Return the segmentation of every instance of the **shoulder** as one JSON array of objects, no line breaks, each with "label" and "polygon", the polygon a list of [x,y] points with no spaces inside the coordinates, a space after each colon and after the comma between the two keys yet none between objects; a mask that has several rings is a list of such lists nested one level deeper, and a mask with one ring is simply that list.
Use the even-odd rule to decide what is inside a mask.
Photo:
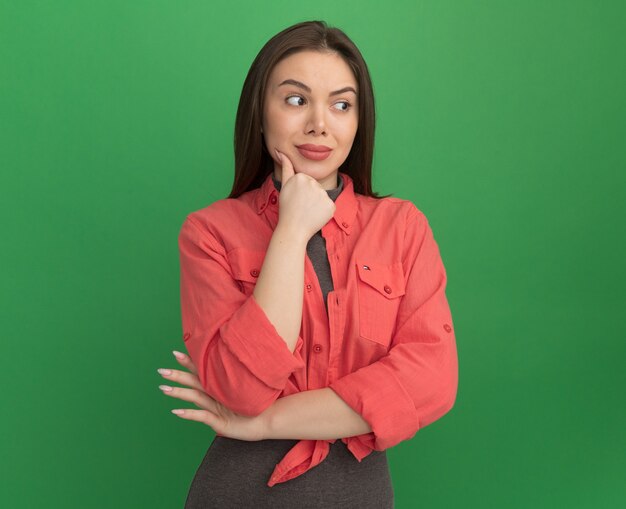
[{"label": "shoulder", "polygon": [[238,198],[228,198],[220,199],[200,209],[188,213],[183,220],[180,231],[180,236],[189,236],[198,237],[216,246],[227,246],[230,236],[245,236],[248,230],[247,226],[259,220],[254,208],[251,194],[246,193]]},{"label": "shoulder", "polygon": [[189,212],[186,217],[186,221],[190,221],[203,228],[208,229],[217,225],[226,225],[232,221],[233,215],[244,213],[246,208],[245,204],[239,199],[224,198],[216,201],[200,209]]},{"label": "shoulder", "polygon": [[186,221],[190,221],[207,230],[224,229],[232,228],[234,225],[247,222],[258,215],[256,209],[256,203],[260,189],[258,188],[246,192],[236,198],[227,198],[219,199],[200,209],[195,210],[187,214]]}]

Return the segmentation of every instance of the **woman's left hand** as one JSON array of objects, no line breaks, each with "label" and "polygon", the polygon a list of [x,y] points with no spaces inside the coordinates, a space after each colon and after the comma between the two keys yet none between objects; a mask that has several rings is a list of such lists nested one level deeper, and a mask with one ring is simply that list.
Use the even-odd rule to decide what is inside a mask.
[{"label": "woman's left hand", "polygon": [[248,441],[256,441],[264,439],[266,425],[264,415],[250,417],[237,414],[206,394],[199,380],[196,367],[187,355],[178,352],[174,354],[178,362],[191,372],[169,369],[159,369],[158,372],[166,379],[191,388],[174,387],[166,385],[159,386],[163,393],[169,396],[193,403],[202,410],[188,409],[177,409],[171,411],[184,419],[201,422],[209,426],[219,435],[231,438]]}]

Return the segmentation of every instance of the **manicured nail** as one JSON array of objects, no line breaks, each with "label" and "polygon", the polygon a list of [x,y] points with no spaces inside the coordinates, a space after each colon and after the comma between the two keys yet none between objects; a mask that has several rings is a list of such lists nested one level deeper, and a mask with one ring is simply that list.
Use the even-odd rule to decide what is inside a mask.
[{"label": "manicured nail", "polygon": [[184,354],[183,354],[180,352],[174,350],[173,353],[174,356],[179,359],[184,359]]},{"label": "manicured nail", "polygon": [[275,149],[275,151],[276,155],[280,162],[282,162],[282,157],[279,151],[277,150],[279,149]]},{"label": "manicured nail", "polygon": [[159,385],[159,388],[164,391],[168,392],[172,391],[172,387],[165,385]]},{"label": "manicured nail", "polygon": [[181,415],[184,414],[184,410],[182,409],[173,409],[175,410],[171,410],[171,412],[177,415]]},{"label": "manicured nail", "polygon": [[171,375],[171,371],[172,370],[168,369],[159,368],[158,370],[159,374],[164,375]]}]

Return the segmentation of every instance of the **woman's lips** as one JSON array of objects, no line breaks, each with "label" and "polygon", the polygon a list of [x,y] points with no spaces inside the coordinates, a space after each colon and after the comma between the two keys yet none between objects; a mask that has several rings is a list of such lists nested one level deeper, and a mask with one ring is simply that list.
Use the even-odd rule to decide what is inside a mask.
[{"label": "woman's lips", "polygon": [[298,147],[297,148],[302,156],[308,159],[313,160],[319,161],[328,158],[331,153],[331,150],[319,152],[320,151],[314,151],[308,150]]}]

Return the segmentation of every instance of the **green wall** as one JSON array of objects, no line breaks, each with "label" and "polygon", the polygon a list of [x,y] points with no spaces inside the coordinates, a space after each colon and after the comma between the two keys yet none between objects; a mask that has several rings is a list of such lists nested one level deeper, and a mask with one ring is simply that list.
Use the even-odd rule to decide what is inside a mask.
[{"label": "green wall", "polygon": [[175,403],[160,392],[157,367],[176,367],[170,350],[183,348],[180,323],[177,235],[185,215],[229,194],[233,170],[232,136],[237,102],[246,71],[263,42],[286,26],[306,19],[322,19],[345,30],[359,46],[370,67],[376,93],[378,119],[373,188],[412,201],[429,217],[448,272],[448,296],[456,327],[459,358],[459,392],[453,411],[388,452],[398,507],[597,508],[626,506],[625,335],[619,317],[624,311],[625,35],[626,6],[621,1],[441,1],[389,2],[319,0],[308,7],[304,2],[114,1],[17,1],[0,3],[0,152],[2,391],[0,506],[15,508],[182,508],[189,484],[214,434],[210,428],[171,415]]}]

